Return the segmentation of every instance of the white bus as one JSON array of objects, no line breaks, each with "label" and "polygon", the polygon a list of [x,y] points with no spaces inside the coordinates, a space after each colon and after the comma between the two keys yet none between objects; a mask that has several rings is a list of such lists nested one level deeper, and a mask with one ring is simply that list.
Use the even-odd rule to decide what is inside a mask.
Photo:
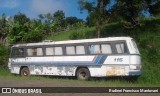
[{"label": "white bus", "polygon": [[44,75],[65,76],[77,76],[77,78],[83,80],[87,80],[91,77],[97,77],[118,76],[137,76],[141,75],[141,59],[139,51],[135,42],[132,38],[128,37],[111,37],[107,38],[87,39],[79,40],[57,41],[46,41],[38,43],[33,43],[21,44],[13,45],[11,48],[11,53],[8,64],[11,73],[18,74],[22,76],[37,75]]}]

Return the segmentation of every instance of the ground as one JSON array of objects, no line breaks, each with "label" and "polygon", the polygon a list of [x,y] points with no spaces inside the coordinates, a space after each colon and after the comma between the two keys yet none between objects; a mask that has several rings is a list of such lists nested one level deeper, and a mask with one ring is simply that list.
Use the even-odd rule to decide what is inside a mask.
[{"label": "ground", "polygon": [[[24,78],[26,77],[13,76],[9,76],[11,77],[0,77],[0,86],[3,87],[107,87],[106,83],[105,83],[101,81],[100,82],[96,81],[80,81],[75,79],[61,78],[52,78],[37,76],[39,77],[30,77]],[[62,96],[129,96],[127,95],[132,96],[159,96],[160,94],[146,93],[147,94],[141,93],[134,93],[136,94],[130,93],[114,93],[116,94],[110,93],[62,93],[46,94],[42,93],[44,94],[0,94],[0,96],[19,96],[21,95],[26,96],[30,95],[31,96]],[[112,86],[112,85],[108,85],[108,86]],[[115,87],[117,85],[113,85]]]}]

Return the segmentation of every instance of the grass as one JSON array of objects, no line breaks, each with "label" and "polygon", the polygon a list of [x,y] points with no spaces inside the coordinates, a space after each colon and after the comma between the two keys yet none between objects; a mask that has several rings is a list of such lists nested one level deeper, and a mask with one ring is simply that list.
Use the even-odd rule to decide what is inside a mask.
[{"label": "grass", "polygon": [[8,69],[4,68],[0,68],[0,78],[5,80],[9,79],[10,80],[22,80],[26,81],[24,80],[31,81],[38,81],[36,80],[40,81],[45,82],[43,81],[48,81],[60,83],[69,84],[73,85],[75,84],[85,86],[85,85],[89,86],[87,85],[94,87],[156,87],[160,86],[160,84],[155,84],[157,85],[153,84],[144,82],[138,79],[137,81],[132,81],[124,79],[118,78],[91,78],[91,80],[89,81],[84,81],[78,80],[74,77],[65,77],[49,76],[34,76],[26,77],[22,77],[18,75],[11,74]]},{"label": "grass", "polygon": [[81,39],[94,38],[95,36],[95,32],[94,34],[95,28],[96,27],[87,28],[89,27],[85,28],[79,29],[67,31],[65,32],[61,32],[55,33],[51,36],[47,36],[45,39],[47,40],[60,41],[74,39]]},{"label": "grass", "polygon": [[12,74],[10,74],[9,69],[5,68],[0,68],[0,77],[5,77],[12,76]]},{"label": "grass", "polygon": [[63,32],[55,33],[54,35],[46,37],[46,40],[61,41],[64,40],[69,40],[69,36],[72,31],[66,31],[68,32]]}]

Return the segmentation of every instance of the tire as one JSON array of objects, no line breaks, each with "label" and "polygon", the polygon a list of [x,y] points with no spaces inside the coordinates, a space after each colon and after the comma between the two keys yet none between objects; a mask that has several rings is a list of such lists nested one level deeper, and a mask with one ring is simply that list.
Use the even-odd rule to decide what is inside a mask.
[{"label": "tire", "polygon": [[25,68],[22,68],[20,74],[21,76],[26,77],[30,76],[30,73],[28,68],[27,67],[23,67]]},{"label": "tire", "polygon": [[77,78],[77,79],[82,80],[89,80],[90,78],[90,73],[88,69],[86,68],[80,68],[80,70],[79,68],[76,74]]}]

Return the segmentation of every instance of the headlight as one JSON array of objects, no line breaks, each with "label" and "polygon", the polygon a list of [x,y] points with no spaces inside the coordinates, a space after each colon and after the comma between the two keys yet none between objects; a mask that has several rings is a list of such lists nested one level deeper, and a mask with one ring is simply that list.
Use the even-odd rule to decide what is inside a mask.
[{"label": "headlight", "polygon": [[133,70],[140,70],[141,69],[141,65],[130,65],[130,69]]}]

